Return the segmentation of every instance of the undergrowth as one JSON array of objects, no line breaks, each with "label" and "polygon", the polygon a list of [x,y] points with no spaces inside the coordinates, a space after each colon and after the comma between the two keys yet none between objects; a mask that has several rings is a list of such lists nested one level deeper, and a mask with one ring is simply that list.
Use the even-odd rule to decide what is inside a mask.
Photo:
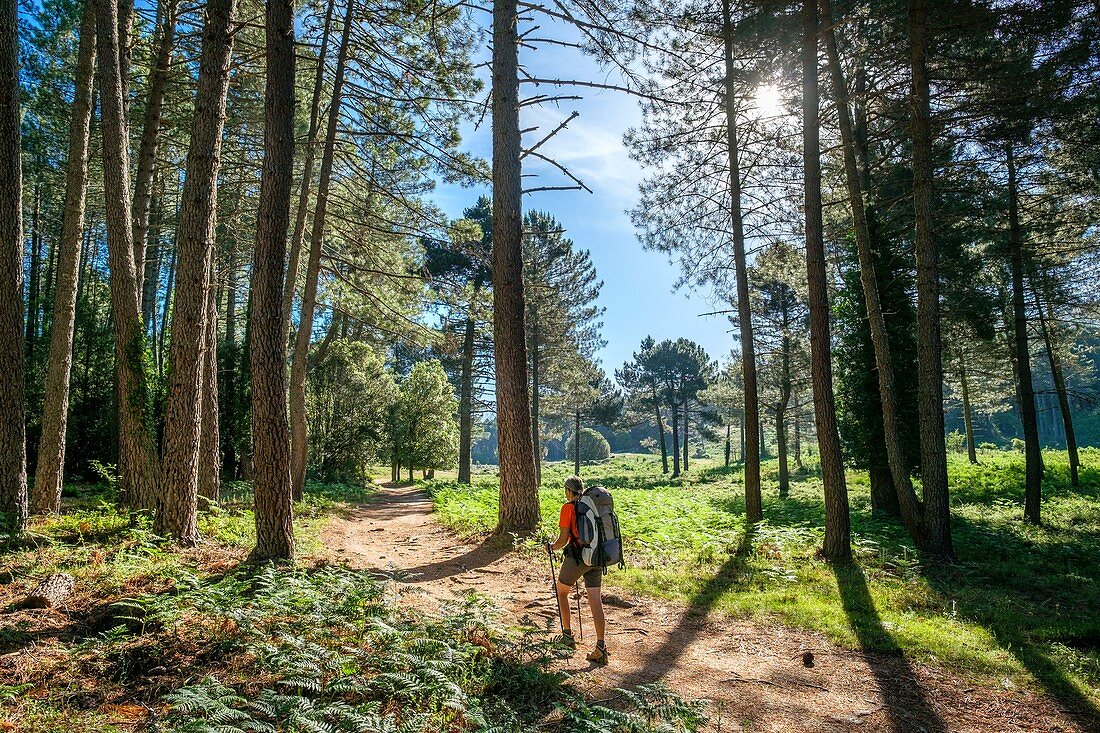
[{"label": "undergrowth", "polygon": [[[120,513],[98,489],[70,490],[64,515],[36,522],[27,540],[6,549],[0,589],[0,719],[0,731],[110,733],[144,729],[164,733],[330,733],[472,731],[515,733],[535,729],[561,732],[668,733],[696,731],[704,725],[701,703],[687,703],[657,685],[621,691],[610,701],[588,704],[553,663],[557,652],[546,628],[505,629],[497,624],[493,606],[474,594],[428,615],[403,598],[408,586],[330,564],[296,568],[241,564],[249,542],[248,511],[232,499],[203,513],[205,539],[200,549],[182,552],[152,533],[145,519]],[[68,571],[78,578],[67,612],[19,611],[13,602],[46,573]],[[324,518],[341,507],[339,487],[327,487],[298,506],[298,536],[316,542]]]}]

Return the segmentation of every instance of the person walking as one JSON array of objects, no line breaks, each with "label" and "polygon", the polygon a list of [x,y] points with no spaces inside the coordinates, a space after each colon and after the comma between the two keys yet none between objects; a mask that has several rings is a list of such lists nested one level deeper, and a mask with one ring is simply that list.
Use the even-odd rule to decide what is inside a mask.
[{"label": "person walking", "polygon": [[581,544],[577,521],[576,502],[584,493],[585,489],[582,478],[574,475],[565,480],[566,501],[561,508],[559,516],[559,535],[556,541],[546,544],[551,551],[564,550],[562,561],[556,582],[556,592],[563,633],[560,639],[565,646],[576,649],[576,642],[570,626],[569,595],[571,588],[583,577],[597,638],[596,646],[585,658],[592,663],[607,663],[609,656],[605,641],[605,617],[601,594],[602,578],[606,568],[585,565],[581,559]]}]

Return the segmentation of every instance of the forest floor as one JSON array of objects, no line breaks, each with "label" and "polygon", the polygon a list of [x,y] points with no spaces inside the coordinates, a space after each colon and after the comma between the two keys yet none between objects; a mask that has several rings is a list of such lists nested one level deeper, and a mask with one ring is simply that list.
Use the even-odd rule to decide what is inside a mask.
[{"label": "forest floor", "polygon": [[[605,698],[614,689],[661,681],[685,698],[708,699],[715,729],[763,731],[890,731],[894,733],[964,731],[1090,732],[1100,730],[1100,721],[1091,712],[1070,708],[1042,692],[984,675],[912,660],[900,652],[854,650],[837,645],[823,635],[774,623],[735,619],[713,608],[713,593],[689,604],[620,589],[605,588],[611,664],[590,666],[581,650],[559,664],[591,699]],[[437,522],[430,496],[421,487],[385,484],[373,499],[330,521],[322,534],[324,560],[383,573],[399,585],[407,602],[421,607],[476,593],[496,601],[508,622],[535,625],[552,630],[558,625],[549,587],[549,561],[531,545],[513,552],[504,538],[461,536]],[[583,648],[594,642],[586,606]],[[813,652],[813,666],[803,665],[804,652]]]}]

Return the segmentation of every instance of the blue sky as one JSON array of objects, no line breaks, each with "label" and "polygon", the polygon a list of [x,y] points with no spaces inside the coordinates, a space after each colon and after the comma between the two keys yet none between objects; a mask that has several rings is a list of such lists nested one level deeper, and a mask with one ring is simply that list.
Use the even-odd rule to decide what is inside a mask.
[{"label": "blue sky", "polygon": [[[726,316],[699,316],[727,306],[711,302],[709,292],[672,292],[680,268],[660,253],[644,251],[625,212],[635,205],[643,172],[629,157],[621,141],[624,133],[641,120],[637,100],[619,92],[572,88],[563,93],[584,95],[584,100],[563,102],[559,106],[525,107],[520,126],[541,128],[524,139],[530,145],[576,110],[581,115],[541,149],[581,178],[594,191],[541,192],[525,196],[524,208],[549,210],[563,225],[576,246],[590,250],[599,276],[605,282],[599,302],[605,309],[603,335],[608,343],[599,356],[609,375],[632,355],[645,335],[657,339],[685,337],[700,343],[714,359],[727,356],[733,344]],[[568,78],[613,83],[617,80],[578,50],[544,45],[536,50],[521,49],[521,63],[535,76],[542,78]],[[449,216],[457,217],[486,189],[471,189],[442,184],[433,197]],[[478,130],[469,125],[464,134],[466,149],[487,159],[491,156],[489,119]],[[538,173],[540,183],[527,185],[563,185],[569,181],[546,163],[527,159],[524,174]],[[575,34],[550,19],[540,18],[538,36],[573,39]],[[520,94],[530,95],[533,87],[525,85]]]}]

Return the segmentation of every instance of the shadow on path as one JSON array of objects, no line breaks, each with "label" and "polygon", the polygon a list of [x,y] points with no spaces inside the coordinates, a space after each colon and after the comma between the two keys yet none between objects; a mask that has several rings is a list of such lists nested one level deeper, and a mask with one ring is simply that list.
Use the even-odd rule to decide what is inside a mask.
[{"label": "shadow on path", "polygon": [[723,593],[738,583],[745,570],[755,536],[754,527],[748,526],[737,548],[726,560],[718,570],[691,599],[685,612],[664,643],[647,657],[640,668],[623,679],[617,686],[627,688],[656,681],[677,664],[679,660],[705,628],[705,619]]},{"label": "shadow on path", "polygon": [[449,577],[484,568],[501,559],[511,551],[511,546],[505,538],[490,537],[480,544],[459,555],[410,568],[403,568],[399,571],[404,575],[403,582],[412,583],[420,583],[443,579]]},{"label": "shadow on path", "polygon": [[878,685],[888,718],[889,729],[895,733],[946,733],[948,727],[934,708],[908,660],[884,625],[874,605],[862,570],[857,565],[833,565],[832,569],[837,581],[844,611],[864,653],[864,657]]}]

